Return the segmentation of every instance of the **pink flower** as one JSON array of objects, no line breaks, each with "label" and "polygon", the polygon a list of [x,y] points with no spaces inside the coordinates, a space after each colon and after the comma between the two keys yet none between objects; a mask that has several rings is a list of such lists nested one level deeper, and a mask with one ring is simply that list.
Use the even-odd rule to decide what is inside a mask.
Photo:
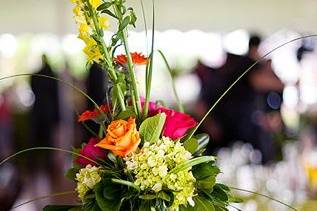
[{"label": "pink flower", "polygon": [[184,136],[188,130],[196,126],[197,122],[190,116],[184,113],[178,112],[177,111],[162,107],[161,107],[157,109],[157,113],[165,113],[166,115],[166,120],[163,131],[163,135],[172,139],[175,140]]},{"label": "pink flower", "polygon": [[[98,162],[98,160],[107,158],[106,157],[106,152],[100,148],[94,146],[100,141],[96,138],[91,138],[88,143],[84,145],[84,147],[80,150],[79,154]],[[93,165],[97,165],[95,163],[83,157],[79,156],[75,159],[75,163],[76,163],[82,166],[85,166],[89,164]]]}]

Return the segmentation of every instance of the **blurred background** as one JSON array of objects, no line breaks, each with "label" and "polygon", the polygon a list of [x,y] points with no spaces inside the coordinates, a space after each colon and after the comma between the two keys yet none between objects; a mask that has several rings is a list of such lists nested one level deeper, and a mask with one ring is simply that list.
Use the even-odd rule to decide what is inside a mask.
[{"label": "blurred background", "polygon": [[[212,136],[207,150],[217,156],[222,173],[219,179],[231,186],[265,194],[303,210],[317,210],[317,53],[316,49],[317,39],[312,37],[293,42],[272,53],[254,67],[218,105],[199,130]],[[76,26],[72,17],[72,4],[67,0],[0,0],[0,160],[19,150],[36,146],[52,146],[70,150],[72,146],[79,146],[91,136],[77,121],[78,114],[91,107],[84,97],[70,87],[58,82],[27,75],[31,73],[38,73],[68,81],[86,92],[100,104],[104,103],[107,83],[104,72],[96,65],[88,65],[82,51],[84,44],[77,37]],[[177,90],[189,113],[199,120],[231,83],[258,59],[277,46],[297,37],[317,33],[317,0],[292,1],[286,0],[273,1],[221,0],[161,0],[156,2],[155,48],[164,52],[174,73],[170,76],[159,54],[155,55],[152,100],[161,99],[169,106],[175,106],[175,99],[172,91],[171,78],[175,80]],[[34,151],[21,155],[0,167],[0,206],[3,211],[34,198],[74,189],[74,184],[63,177],[73,159],[68,154],[44,151]],[[269,199],[248,192],[236,191],[237,195],[244,199],[243,203],[233,205],[245,211],[288,210],[288,208]],[[128,1],[135,9],[139,20],[136,28],[131,30],[129,38],[131,51],[148,53],[151,37],[146,37],[142,19],[140,1]],[[47,203],[76,203],[76,195],[52,197],[26,204],[15,210],[40,210]],[[150,28],[152,14],[150,1],[144,1],[146,19]],[[137,67],[141,90],[144,88],[144,67]],[[113,24],[105,34],[106,41],[110,38],[115,27]],[[12,75],[19,76],[7,78]]]}]

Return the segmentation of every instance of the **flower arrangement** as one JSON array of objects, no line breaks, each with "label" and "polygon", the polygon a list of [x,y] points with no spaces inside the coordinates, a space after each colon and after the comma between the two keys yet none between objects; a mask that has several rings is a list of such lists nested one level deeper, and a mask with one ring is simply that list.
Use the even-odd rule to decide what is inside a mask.
[{"label": "flower arrangement", "polygon": [[[95,0],[70,0],[75,4],[74,13],[74,18],[78,26],[79,38],[83,40],[86,45],[84,51],[90,63],[96,62],[107,71],[111,84],[111,101],[104,105],[98,106],[93,110],[84,112],[78,117],[78,122],[93,121],[100,125],[99,137],[93,137],[79,149],[75,149],[73,167],[65,174],[77,184],[76,189],[81,204],[74,206],[64,206],[65,210],[212,210],[227,210],[226,208],[233,199],[227,186],[216,183],[216,177],[220,172],[215,163],[215,157],[202,155],[210,138],[205,134],[193,135],[199,124],[189,115],[183,112],[181,105],[179,111],[168,108],[158,103],[150,102],[150,95],[152,75],[153,49],[149,57],[139,53],[129,51],[127,35],[127,27],[135,25],[136,17],[132,8],[126,8],[124,0],[113,0],[109,1]],[[146,65],[146,94],[145,98],[140,97],[134,69],[136,65]],[[118,30],[113,36],[110,43],[106,43],[103,38],[103,31],[108,25],[108,18],[113,18],[118,24]],[[125,54],[114,56],[116,50],[119,45],[124,45]],[[54,206],[50,205],[43,210],[54,210],[61,209],[61,206]]]},{"label": "flower arrangement", "polygon": [[[0,166],[10,159],[22,153],[37,150],[55,150],[74,154],[73,165],[65,175],[76,183],[75,191],[79,199],[79,205],[49,205],[44,208],[45,211],[67,210],[98,211],[114,211],[137,210],[141,211],[156,210],[201,210],[205,211],[222,210],[226,211],[231,202],[240,202],[231,194],[231,189],[253,193],[277,202],[291,209],[297,210],[291,206],[269,196],[242,189],[231,187],[218,183],[216,178],[220,171],[215,162],[217,158],[203,154],[210,138],[207,134],[195,134],[198,128],[208,115],[235,84],[259,62],[274,51],[292,42],[317,35],[309,35],[293,39],[280,45],[267,53],[242,73],[226,90],[204,116],[200,122],[185,113],[173,85],[174,94],[178,105],[178,111],[168,108],[160,103],[150,101],[154,48],[154,27],[152,31],[152,42],[151,51],[148,56],[137,52],[130,52],[128,40],[128,26],[135,26],[137,18],[132,7],[126,8],[126,0],[70,0],[75,6],[73,10],[75,20],[78,26],[79,33],[78,37],[85,43],[84,51],[89,63],[98,63],[107,73],[110,83],[111,99],[104,105],[98,105],[87,95],[81,90],[69,83],[60,79],[40,74],[19,74],[0,78],[0,80],[30,75],[59,81],[71,87],[86,97],[95,105],[95,109],[83,112],[78,118],[78,122],[95,121],[100,127],[98,137],[93,137],[80,148],[72,151],[51,147],[35,147],[22,150],[6,158],[0,162]],[[135,74],[136,65],[145,65],[145,98],[141,98]],[[110,18],[117,22],[117,30],[108,43],[104,41],[104,32],[108,27]],[[125,54],[116,55],[116,51],[120,46],[124,46]],[[168,69],[170,69],[164,54],[158,50],[166,64]],[[74,193],[73,191],[55,194],[49,196]],[[15,207],[16,208],[35,200],[31,200]],[[154,0],[153,2],[153,28],[154,26]]]}]

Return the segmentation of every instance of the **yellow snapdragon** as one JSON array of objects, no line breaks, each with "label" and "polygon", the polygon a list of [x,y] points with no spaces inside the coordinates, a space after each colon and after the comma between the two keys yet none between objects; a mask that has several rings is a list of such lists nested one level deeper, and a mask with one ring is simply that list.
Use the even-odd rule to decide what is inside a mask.
[{"label": "yellow snapdragon", "polygon": [[169,138],[163,137],[162,139],[152,144],[148,142],[145,142],[142,148],[139,152],[132,154],[125,159],[127,170],[131,171],[135,176],[135,185],[139,186],[142,191],[152,191],[157,193],[165,187],[173,191],[175,198],[171,209],[176,209],[181,205],[186,205],[189,203],[192,205],[195,188],[194,184],[195,180],[190,168],[176,173],[168,172],[179,164],[192,158],[192,156],[183,146],[181,142],[175,142]]},{"label": "yellow snapdragon", "polygon": [[[89,3],[93,10],[97,10],[95,9],[102,4],[102,0],[91,0],[87,1],[81,0],[72,0],[70,1],[76,5],[73,10],[74,16],[74,18],[78,26],[79,35],[78,37],[82,40],[83,40],[86,45],[83,51],[86,55],[89,63],[93,63],[94,62],[99,63],[102,59],[103,57],[98,44],[94,39],[92,35],[96,35],[95,30],[96,32],[95,27],[93,24],[93,22],[88,14],[88,11],[86,11],[87,3]],[[103,30],[107,29],[109,26],[109,21],[107,17],[105,16],[100,16],[97,11],[95,14],[97,19],[98,24],[97,28],[98,27]]]},{"label": "yellow snapdragon", "polygon": [[95,9],[101,5],[102,1],[103,0],[89,0],[89,2],[93,8],[94,9]]}]

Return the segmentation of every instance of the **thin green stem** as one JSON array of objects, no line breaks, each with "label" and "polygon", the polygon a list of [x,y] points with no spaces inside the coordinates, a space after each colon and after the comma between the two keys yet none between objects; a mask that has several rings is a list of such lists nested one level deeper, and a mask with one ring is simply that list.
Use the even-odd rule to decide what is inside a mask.
[{"label": "thin green stem", "polygon": [[153,67],[154,53],[154,49],[155,31],[155,5],[154,0],[152,0],[152,35],[151,46],[150,61],[146,69],[146,96],[143,113],[143,118],[146,118],[148,114],[149,104],[151,92],[151,87],[152,77]]},{"label": "thin green stem", "polygon": [[239,188],[233,187],[229,187],[230,189],[239,191],[246,192],[261,196],[269,199],[276,202],[281,204],[295,211],[297,211],[297,209],[285,203],[270,196],[269,196],[259,193],[252,191]]},{"label": "thin green stem", "polygon": [[113,63],[112,58],[104,41],[103,36],[102,30],[99,26],[98,21],[96,14],[93,10],[91,5],[88,0],[87,2],[88,8],[90,15],[92,18],[96,34],[98,35],[98,43],[99,41],[100,45],[98,45],[100,50],[104,53],[105,59],[106,64],[107,64],[105,68],[109,74],[109,76],[117,90],[118,94],[119,103],[122,110],[123,111],[127,110],[124,102],[124,95],[119,84],[117,82],[117,77],[115,69],[113,65]]},{"label": "thin green stem", "polygon": [[62,196],[68,195],[76,193],[75,191],[67,191],[63,192],[55,193],[43,196],[37,197],[22,203],[17,205],[12,208],[12,209],[16,209],[22,206],[30,203],[36,201],[48,198]]},{"label": "thin green stem", "polygon": [[[124,47],[127,59],[128,67],[128,71],[129,73],[132,86],[133,94],[135,98],[136,105],[137,111],[136,109],[136,114],[139,118],[142,110],[141,106],[139,90],[137,84],[137,82],[135,74],[134,67],[132,59],[129,48],[127,37],[127,29],[125,28],[118,32],[119,33],[120,33]],[[116,4],[113,4],[113,7],[116,15],[117,15],[119,22],[119,26],[121,26],[122,22],[122,15],[120,9]]]},{"label": "thin green stem", "polygon": [[210,113],[218,104],[236,84],[256,65],[260,62],[262,61],[269,55],[273,52],[282,47],[290,43],[303,39],[311,37],[317,37],[317,33],[316,35],[310,35],[298,37],[281,44],[269,51],[256,61],[239,76],[223,93],[211,107],[206,113],[199,123],[197,125],[192,131],[188,137],[185,141],[189,140],[194,134],[207,117]]},{"label": "thin green stem", "polygon": [[148,36],[148,31],[146,17],[144,6],[143,0],[140,0],[141,7],[143,20],[145,33],[146,45],[147,57],[148,55],[148,38],[147,40]]},{"label": "thin green stem", "polygon": [[90,158],[80,154],[72,151],[59,148],[51,147],[34,147],[32,148],[28,148],[17,152],[7,157],[0,162],[0,166],[7,162],[9,160],[17,156],[26,152],[38,150],[49,150],[63,152],[78,156],[86,159],[97,165],[101,165],[99,163],[94,160],[93,160]]},{"label": "thin green stem", "polygon": [[178,109],[180,112],[184,112],[184,109],[177,92],[174,78],[172,74],[172,70],[165,56],[161,50],[158,50],[158,51],[163,59],[166,66],[170,74],[172,81],[172,86],[175,98],[177,103]]}]

